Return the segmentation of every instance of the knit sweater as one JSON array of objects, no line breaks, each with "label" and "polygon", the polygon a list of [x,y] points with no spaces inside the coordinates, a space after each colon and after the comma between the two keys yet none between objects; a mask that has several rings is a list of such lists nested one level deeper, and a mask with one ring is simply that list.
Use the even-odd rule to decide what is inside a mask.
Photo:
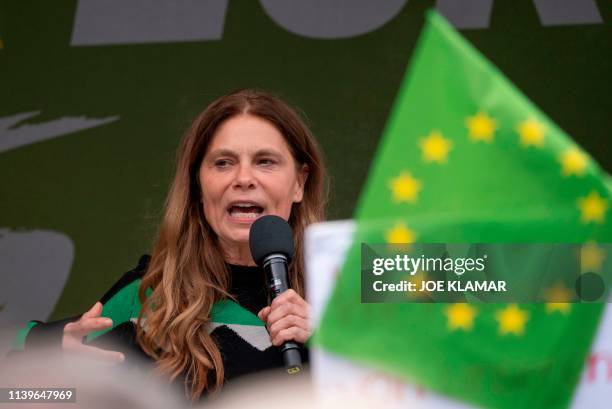
[{"label": "knit sweater", "polygon": [[[272,345],[264,323],[258,317],[256,313],[268,304],[264,273],[259,267],[229,265],[231,276],[230,294],[235,297],[236,301],[228,299],[213,304],[208,330],[220,349],[225,371],[225,382],[243,375],[263,370],[283,367],[283,362],[280,350]],[[137,267],[124,274],[100,300],[103,305],[102,316],[113,319],[113,328],[89,334],[84,341],[88,344],[111,350],[123,352],[126,358],[124,365],[145,365],[153,363],[152,359],[144,353],[136,341],[136,321],[141,308],[138,292],[142,277],[146,271],[150,257],[142,256]],[[14,347],[18,350],[29,350],[39,346],[52,344],[61,345],[63,327],[67,322],[74,321],[80,317],[71,317],[67,319],[48,323],[33,320],[18,335]],[[308,351],[303,347],[303,361],[308,362]]]}]

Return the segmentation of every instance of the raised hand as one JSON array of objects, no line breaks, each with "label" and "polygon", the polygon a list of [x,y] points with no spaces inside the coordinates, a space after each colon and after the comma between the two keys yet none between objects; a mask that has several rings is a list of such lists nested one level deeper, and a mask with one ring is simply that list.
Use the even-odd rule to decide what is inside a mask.
[{"label": "raised hand", "polygon": [[266,307],[259,311],[258,315],[261,320],[265,322],[273,345],[279,346],[285,342],[292,340],[301,343],[306,343],[312,332],[309,322],[310,312],[310,306],[298,293],[291,289],[289,289],[278,296],[273,300],[270,306]]},{"label": "raised hand", "polygon": [[91,357],[102,361],[113,362],[122,362],[125,358],[124,354],[120,352],[106,350],[92,346],[86,345],[82,343],[82,338],[93,332],[112,327],[113,323],[111,318],[101,317],[102,309],[102,303],[96,302],[91,309],[83,314],[79,320],[69,323],[64,326],[62,342],[62,347],[64,351],[77,354]]}]

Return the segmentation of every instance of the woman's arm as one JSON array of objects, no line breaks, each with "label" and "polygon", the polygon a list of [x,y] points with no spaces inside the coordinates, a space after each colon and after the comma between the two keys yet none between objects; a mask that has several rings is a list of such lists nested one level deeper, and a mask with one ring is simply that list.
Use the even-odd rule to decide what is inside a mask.
[{"label": "woman's arm", "polygon": [[48,323],[37,321],[32,321],[23,329],[19,332],[13,345],[14,350],[28,351],[44,347],[61,349],[65,351],[88,355],[106,360],[119,361],[123,360],[123,354],[86,345],[83,341],[88,342],[109,330],[125,322],[129,321],[139,313],[140,305],[138,298],[138,289],[142,276],[146,270],[150,257],[142,255],[137,266],[123,275],[101,298],[91,309],[82,315]]}]

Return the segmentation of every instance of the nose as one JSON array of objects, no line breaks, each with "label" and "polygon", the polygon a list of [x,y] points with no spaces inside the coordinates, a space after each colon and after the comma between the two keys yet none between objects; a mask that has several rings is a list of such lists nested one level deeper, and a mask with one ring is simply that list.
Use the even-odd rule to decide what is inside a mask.
[{"label": "nose", "polygon": [[234,188],[247,190],[250,189],[254,189],[256,186],[256,180],[253,174],[252,170],[250,166],[246,164],[241,164],[239,167],[233,184]]}]

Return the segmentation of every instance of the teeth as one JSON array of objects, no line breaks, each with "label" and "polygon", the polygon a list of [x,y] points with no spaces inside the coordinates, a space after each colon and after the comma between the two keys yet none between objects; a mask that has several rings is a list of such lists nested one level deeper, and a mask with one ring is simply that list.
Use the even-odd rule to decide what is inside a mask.
[{"label": "teeth", "polygon": [[235,212],[231,212],[231,216],[239,218],[250,218],[254,219],[258,217],[260,214],[258,211],[257,213],[251,212],[247,213],[245,212],[237,212],[233,211]]},{"label": "teeth", "polygon": [[254,220],[260,216],[263,212],[263,208],[257,204],[253,202],[239,202],[235,203],[232,203],[228,210],[230,215],[235,218],[240,219]]}]

